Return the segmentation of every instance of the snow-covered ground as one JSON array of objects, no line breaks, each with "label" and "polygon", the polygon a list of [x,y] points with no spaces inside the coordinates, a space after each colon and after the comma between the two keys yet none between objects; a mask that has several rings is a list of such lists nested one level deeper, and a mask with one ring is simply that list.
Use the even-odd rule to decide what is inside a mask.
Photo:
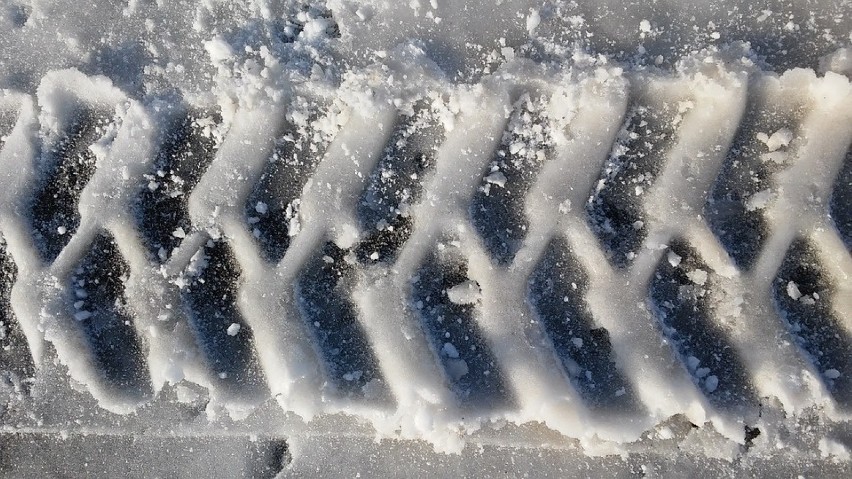
[{"label": "snow-covered ground", "polygon": [[[0,0],[0,470],[14,477],[80,471],[110,475],[125,463],[132,474],[225,475],[323,474],[496,473],[573,476],[625,473],[674,476],[695,468],[774,474],[849,475],[852,409],[852,10],[851,2],[549,1],[171,1],[87,2]],[[160,461],[159,446],[176,451]]]}]

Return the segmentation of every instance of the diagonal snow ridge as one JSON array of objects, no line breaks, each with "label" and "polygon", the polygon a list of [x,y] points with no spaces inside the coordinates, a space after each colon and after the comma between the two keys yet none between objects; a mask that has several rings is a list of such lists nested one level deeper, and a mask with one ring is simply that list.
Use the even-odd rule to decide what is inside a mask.
[{"label": "diagonal snow ridge", "polygon": [[326,83],[287,84],[286,95],[272,102],[192,104],[165,97],[141,101],[121,93],[108,79],[66,70],[46,74],[34,98],[7,90],[0,94],[0,169],[5,187],[0,208],[1,254],[16,267],[8,302],[37,366],[54,351],[71,376],[111,413],[131,413],[174,384],[197,384],[209,391],[208,417],[245,418],[270,399],[305,420],[337,413],[371,423],[379,436],[429,440],[442,451],[459,451],[468,436],[487,425],[539,423],[594,450],[636,439],[674,415],[683,415],[694,424],[710,423],[727,438],[742,444],[750,427],[776,435],[770,408],[793,414],[817,406],[833,418],[850,419],[852,256],[829,210],[852,143],[852,87],[844,76],[798,69],[775,75],[745,63],[707,59],[673,72],[625,68],[599,60],[558,70],[518,57],[475,84],[453,83],[411,46],[330,91]]}]

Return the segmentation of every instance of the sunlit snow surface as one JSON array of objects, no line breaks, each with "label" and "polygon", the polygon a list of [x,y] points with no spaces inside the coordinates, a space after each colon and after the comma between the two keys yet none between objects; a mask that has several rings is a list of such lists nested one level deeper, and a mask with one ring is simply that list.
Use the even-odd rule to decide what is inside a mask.
[{"label": "sunlit snow surface", "polygon": [[149,475],[402,474],[417,470],[439,474],[592,476],[626,474],[677,476],[698,468],[725,473],[849,475],[852,428],[852,8],[848,0],[816,2],[583,2],[341,1],[74,2],[0,0],[0,471],[13,477],[72,473]]}]

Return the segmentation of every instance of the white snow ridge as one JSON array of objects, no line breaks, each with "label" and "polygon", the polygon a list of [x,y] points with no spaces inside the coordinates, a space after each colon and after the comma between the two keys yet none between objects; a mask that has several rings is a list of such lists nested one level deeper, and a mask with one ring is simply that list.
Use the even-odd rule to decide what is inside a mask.
[{"label": "white snow ridge", "polygon": [[500,1],[255,0],[191,2],[96,2],[84,9],[64,0],[0,2],[0,280],[0,469],[12,477],[93,476],[248,477],[439,474],[582,477],[636,473],[674,477],[695,469],[845,477],[851,473],[849,425],[852,415],[852,89],[849,60],[852,25],[850,2],[769,2],[758,7],[731,1],[714,8],[683,2]]}]

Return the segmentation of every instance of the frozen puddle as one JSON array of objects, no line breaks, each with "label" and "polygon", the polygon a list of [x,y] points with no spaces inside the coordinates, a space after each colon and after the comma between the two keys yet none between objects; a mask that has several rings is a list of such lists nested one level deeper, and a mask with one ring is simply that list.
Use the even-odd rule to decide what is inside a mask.
[{"label": "frozen puddle", "polygon": [[[289,438],[255,446],[222,436],[217,447],[262,448],[263,471],[323,436],[421,440],[436,452],[461,452],[466,444],[574,447],[593,454],[687,451],[730,461],[751,450],[772,452],[790,443],[825,458],[849,459],[847,426],[852,418],[852,219],[852,88],[842,50],[824,61],[824,71],[789,69],[774,73],[740,45],[696,51],[673,64],[640,65],[602,56],[536,57],[502,49],[473,77],[454,77],[416,41],[380,51],[334,78],[326,43],[356,31],[335,25],[329,9],[305,7],[275,33],[288,63],[265,47],[234,50],[244,32],[217,35],[204,42],[210,93],[187,87],[179,72],[158,72],[174,86],[147,83],[141,91],[120,76],[62,67],[41,73],[33,86],[0,90],[0,394],[0,429],[21,434],[170,431],[181,446],[220,432]],[[369,18],[375,9],[330,3],[338,14]],[[816,420],[825,436],[792,439]],[[524,18],[529,31],[546,27],[538,11]],[[415,7],[440,26],[435,3]],[[67,393],[69,412],[49,414]],[[639,32],[650,36],[656,27],[642,22]]]}]

